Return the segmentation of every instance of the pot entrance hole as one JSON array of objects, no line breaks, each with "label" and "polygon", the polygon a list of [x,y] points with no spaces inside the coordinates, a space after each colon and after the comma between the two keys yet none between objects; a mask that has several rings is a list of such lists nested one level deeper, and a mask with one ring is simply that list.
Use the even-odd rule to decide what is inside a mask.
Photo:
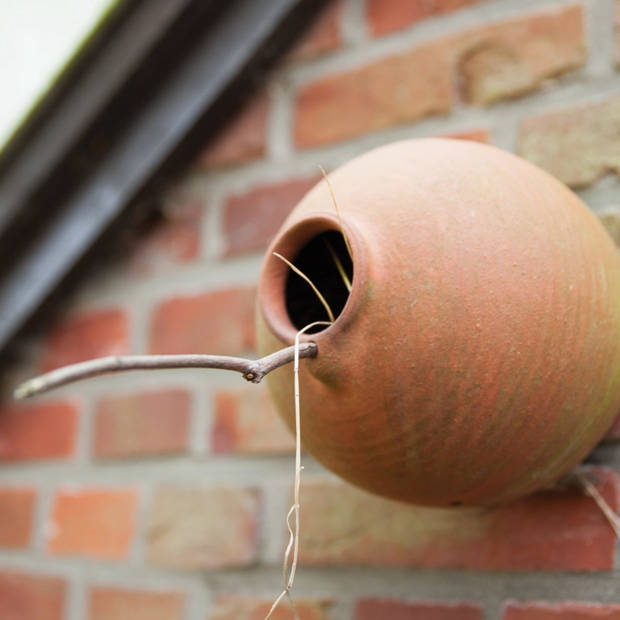
[{"label": "pot entrance hole", "polygon": [[[330,248],[340,262],[350,282],[353,282],[353,265],[348,253],[342,234],[334,230],[321,233],[309,240],[292,260],[293,264],[309,277],[327,301],[336,320],[342,311],[347,301],[349,293]],[[285,284],[285,301],[287,313],[291,322],[298,330],[313,322],[328,320],[325,308],[309,285],[290,269]],[[314,334],[328,327],[320,325],[307,331]]]}]

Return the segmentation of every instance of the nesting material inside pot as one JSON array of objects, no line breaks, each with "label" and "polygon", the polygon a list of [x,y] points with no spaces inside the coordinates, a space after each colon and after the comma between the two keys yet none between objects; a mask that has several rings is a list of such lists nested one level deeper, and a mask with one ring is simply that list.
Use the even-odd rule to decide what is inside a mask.
[{"label": "nesting material inside pot", "polygon": [[[310,239],[292,259],[293,264],[311,280],[327,301],[336,319],[342,311],[347,301],[349,294],[345,280],[338,266],[339,262],[350,283],[353,279],[353,264],[347,250],[343,236],[339,231],[329,230],[320,233]],[[298,330],[315,321],[324,321],[328,318],[324,307],[308,283],[291,270],[286,277],[284,294],[286,311],[290,321]],[[307,333],[315,333],[326,328],[322,324],[310,329]]]}]

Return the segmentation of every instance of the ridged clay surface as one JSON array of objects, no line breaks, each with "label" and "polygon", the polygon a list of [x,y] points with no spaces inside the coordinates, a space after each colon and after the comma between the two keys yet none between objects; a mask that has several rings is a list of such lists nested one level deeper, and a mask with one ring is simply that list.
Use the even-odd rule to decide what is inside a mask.
[{"label": "ridged clay surface", "polygon": [[[330,174],[345,230],[353,247],[355,272],[352,292],[342,313],[328,330],[302,338],[318,343],[318,357],[301,361],[302,444],[322,464],[352,483],[383,496],[424,505],[494,505],[548,486],[579,463],[602,437],[620,407],[620,258],[611,240],[591,212],[569,189],[541,170],[511,154],[489,146],[453,140],[427,139],[398,142],[365,153]],[[325,182],[321,182],[306,195],[285,223],[266,256],[260,281],[257,320],[261,355],[292,343],[295,332],[282,305],[286,266],[270,255],[274,249],[292,258],[307,240],[325,229],[339,227]],[[292,367],[283,367],[267,377],[277,407],[290,427],[294,427]]]}]

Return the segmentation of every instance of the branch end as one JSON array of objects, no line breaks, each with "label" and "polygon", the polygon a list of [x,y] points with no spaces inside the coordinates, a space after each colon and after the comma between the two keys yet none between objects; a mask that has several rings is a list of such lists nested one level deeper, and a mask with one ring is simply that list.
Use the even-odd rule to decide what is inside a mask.
[{"label": "branch end", "polygon": [[29,398],[33,396],[43,389],[44,384],[36,378],[27,380],[27,381],[21,384],[14,390],[13,395],[14,400],[24,400]]},{"label": "branch end", "polygon": [[260,383],[265,373],[261,373],[254,370],[249,370],[242,375],[245,380],[252,383],[256,384]]}]

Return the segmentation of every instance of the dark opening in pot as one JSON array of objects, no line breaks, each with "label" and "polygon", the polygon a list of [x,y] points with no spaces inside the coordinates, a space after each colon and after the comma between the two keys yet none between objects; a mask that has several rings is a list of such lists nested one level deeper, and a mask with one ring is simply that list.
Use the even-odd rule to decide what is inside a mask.
[{"label": "dark opening in pot", "polygon": [[[339,262],[349,281],[353,281],[353,265],[342,234],[338,231],[328,230],[311,238],[294,257],[292,263],[311,280],[326,300],[336,318],[341,314],[349,296],[349,291],[338,265]],[[298,330],[313,322],[329,320],[329,318],[323,305],[315,293],[306,281],[290,269],[285,284],[285,303],[288,316],[291,322]],[[320,324],[306,333],[315,333],[328,327]]]}]

